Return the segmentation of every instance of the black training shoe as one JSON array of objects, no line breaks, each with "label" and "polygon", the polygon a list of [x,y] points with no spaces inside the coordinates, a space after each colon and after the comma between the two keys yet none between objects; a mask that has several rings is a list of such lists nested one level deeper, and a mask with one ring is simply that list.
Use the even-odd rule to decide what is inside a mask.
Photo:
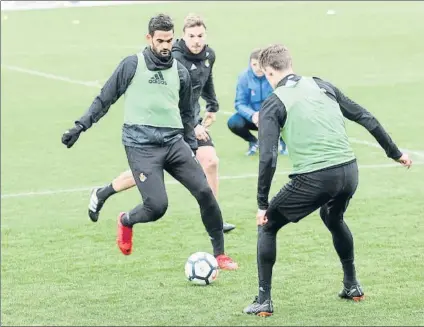
[{"label": "black training shoe", "polygon": [[101,188],[94,188],[91,193],[90,200],[88,208],[88,213],[89,217],[93,222],[97,222],[98,220],[100,211],[103,206],[105,202],[104,200],[100,199],[99,198],[97,194],[100,189]]},{"label": "black training shoe", "polygon": [[232,230],[236,228],[236,226],[235,225],[224,222],[223,225],[223,232],[226,233],[231,231]]},{"label": "black training shoe", "polygon": [[253,303],[246,307],[243,311],[243,313],[249,314],[253,314],[258,316],[265,317],[271,316],[273,313],[273,307],[272,300],[269,299],[265,301],[261,304],[258,303],[258,296],[256,296],[253,302]]},{"label": "black training shoe", "polygon": [[364,293],[360,285],[358,284],[354,285],[353,285],[349,288],[343,287],[343,288],[339,293],[338,295],[340,298],[352,300],[356,302],[358,302],[364,299]]}]

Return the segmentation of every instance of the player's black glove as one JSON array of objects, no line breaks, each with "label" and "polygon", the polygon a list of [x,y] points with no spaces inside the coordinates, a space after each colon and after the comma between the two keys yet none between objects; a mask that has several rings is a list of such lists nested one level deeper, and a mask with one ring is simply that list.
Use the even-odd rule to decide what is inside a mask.
[{"label": "player's black glove", "polygon": [[74,127],[68,130],[63,134],[62,139],[62,143],[68,147],[66,148],[71,148],[78,139],[80,135],[80,134],[84,129],[84,128],[81,124],[77,123],[76,122],[75,127]]}]

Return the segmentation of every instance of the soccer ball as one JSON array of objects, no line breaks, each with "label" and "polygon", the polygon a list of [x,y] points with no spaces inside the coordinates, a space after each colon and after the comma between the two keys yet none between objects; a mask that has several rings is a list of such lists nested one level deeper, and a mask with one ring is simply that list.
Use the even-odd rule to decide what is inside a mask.
[{"label": "soccer ball", "polygon": [[212,283],[217,279],[218,273],[218,265],[217,261],[214,256],[208,253],[204,252],[196,252],[189,257],[185,265],[185,274],[188,280],[193,283],[199,285],[208,285]]}]

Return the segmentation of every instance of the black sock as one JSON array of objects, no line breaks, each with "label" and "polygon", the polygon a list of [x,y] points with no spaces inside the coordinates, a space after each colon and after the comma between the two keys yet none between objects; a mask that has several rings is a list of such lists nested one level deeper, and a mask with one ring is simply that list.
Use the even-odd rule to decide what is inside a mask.
[{"label": "black sock", "polygon": [[271,287],[273,266],[274,266],[276,259],[276,240],[277,230],[272,230],[268,228],[264,231],[263,227],[258,227],[257,259],[259,282],[259,291],[258,302],[261,303],[271,298]]},{"label": "black sock", "polygon": [[215,258],[216,257],[219,255],[224,254],[224,248],[225,250],[224,241],[224,235],[222,231],[217,231],[219,232],[213,232],[210,236],[214,254]]},{"label": "black sock", "polygon": [[349,288],[354,285],[358,284],[358,282],[356,279],[356,272],[355,268],[354,261],[353,259],[347,259],[341,261],[344,273],[344,277],[343,281],[345,288]]},{"label": "black sock", "polygon": [[133,225],[130,220],[129,213],[124,213],[121,217],[121,222],[123,226],[130,227],[131,227],[132,229]]},{"label": "black sock", "polygon": [[356,278],[356,272],[354,264],[354,247],[353,238],[351,233],[349,229],[344,220],[340,220],[334,219],[334,222],[330,220],[331,224],[326,224],[332,234],[333,240],[333,244],[342,264],[344,275],[343,282],[346,288],[350,288],[353,285],[357,284],[358,282]]},{"label": "black sock", "polygon": [[112,183],[110,183],[110,184],[98,190],[97,195],[100,198],[104,201],[106,200],[112,195],[116,193],[117,193],[114,189],[112,185]]}]

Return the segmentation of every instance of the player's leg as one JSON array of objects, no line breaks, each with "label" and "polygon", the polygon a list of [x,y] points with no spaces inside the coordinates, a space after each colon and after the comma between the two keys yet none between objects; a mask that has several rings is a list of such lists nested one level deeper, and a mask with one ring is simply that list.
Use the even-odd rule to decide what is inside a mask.
[{"label": "player's leg", "polygon": [[273,308],[271,298],[271,291],[273,267],[276,261],[276,244],[277,232],[284,226],[291,222],[295,223],[307,216],[328,201],[329,197],[326,195],[326,191],[323,187],[323,183],[317,173],[312,174],[296,176],[280,190],[280,191],[271,201],[267,213],[268,222],[263,226],[258,228],[257,260],[258,270],[259,293],[254,302],[243,310],[246,313],[266,316],[272,314]]},{"label": "player's leg", "polygon": [[214,254],[221,269],[233,270],[238,268],[237,264],[225,255],[225,251],[223,229],[223,223],[221,211],[216,199],[208,183],[204,172],[197,160],[194,154],[186,143],[181,139],[170,146],[168,152],[165,166],[165,170],[189,190],[191,194],[195,197],[199,205],[202,221],[211,240]]},{"label": "player's leg", "polygon": [[243,139],[249,143],[248,151],[246,154],[250,156],[255,154],[258,149],[258,139],[249,131],[253,130],[257,130],[256,125],[250,122],[237,113],[230,117],[227,123],[229,129],[235,134]]},{"label": "player's leg", "polygon": [[134,187],[136,184],[133,176],[131,170],[128,170],[122,173],[109,184],[103,187],[99,188],[95,188],[91,191],[90,200],[88,208],[88,213],[90,218],[94,223],[98,220],[100,212],[106,201],[109,197],[115,194],[123,191],[130,188]]},{"label": "player's leg", "polygon": [[166,152],[164,148],[154,147],[148,147],[138,148],[125,146],[129,165],[143,201],[144,202],[138,205],[130,211],[121,213],[118,218],[118,232],[117,243],[122,252],[126,255],[131,254],[132,244],[132,234],[133,226],[138,223],[146,223],[156,221],[164,215],[168,206],[168,200],[165,187],[164,180],[163,164],[165,159]]},{"label": "player's leg", "polygon": [[[209,185],[214,195],[218,200],[219,180],[218,170],[219,166],[219,160],[213,142],[211,138],[206,141],[198,140],[198,149],[196,153],[196,157],[198,160],[204,171]],[[235,229],[235,225],[224,222],[223,227],[224,233],[228,232]]]},{"label": "player's leg", "polygon": [[339,173],[343,175],[345,181],[341,191],[334,196],[328,203],[321,207],[320,211],[320,215],[324,223],[331,233],[334,247],[340,259],[344,274],[343,282],[344,287],[339,296],[343,298],[351,299],[358,301],[364,299],[364,294],[360,285],[356,277],[356,271],[354,263],[354,241],[350,230],[344,220],[344,214],[348,206],[349,202],[356,190],[358,183],[358,171],[356,162],[342,167]]}]

